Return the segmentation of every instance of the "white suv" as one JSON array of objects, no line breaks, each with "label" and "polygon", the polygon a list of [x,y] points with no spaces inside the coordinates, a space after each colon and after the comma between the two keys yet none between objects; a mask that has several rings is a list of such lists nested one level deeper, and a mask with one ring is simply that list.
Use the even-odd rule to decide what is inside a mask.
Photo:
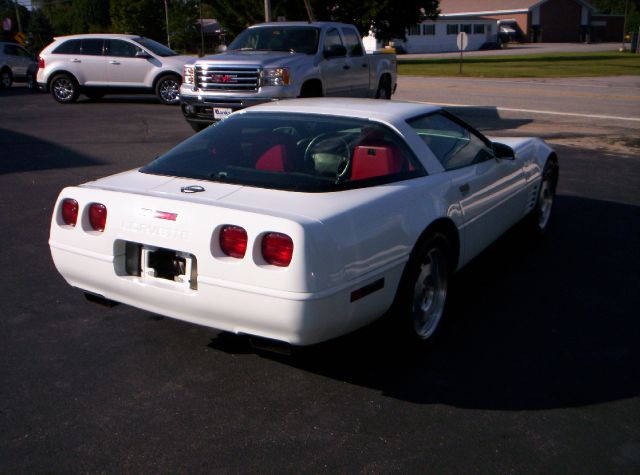
[{"label": "white suv", "polygon": [[0,41],[0,89],[9,88],[14,81],[25,81],[30,89],[38,89],[35,81],[38,64],[30,53],[21,46],[15,43]]},{"label": "white suv", "polygon": [[182,70],[185,64],[193,62],[194,57],[180,55],[163,45],[150,39],[133,35],[111,34],[85,34],[58,37],[40,53],[37,80],[39,87],[46,92],[50,91],[54,99],[61,103],[75,102],[80,92],[92,99],[98,99],[108,93],[139,93],[143,92],[155,94],[163,104],[178,104]]}]

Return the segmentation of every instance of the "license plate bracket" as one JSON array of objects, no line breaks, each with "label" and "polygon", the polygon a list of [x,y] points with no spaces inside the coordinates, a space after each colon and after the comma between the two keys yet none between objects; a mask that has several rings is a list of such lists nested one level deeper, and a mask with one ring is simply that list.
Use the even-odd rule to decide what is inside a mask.
[{"label": "license plate bracket", "polygon": [[230,115],[233,111],[234,110],[230,108],[218,107],[213,107],[213,111],[214,119],[222,120],[223,119]]},{"label": "license plate bracket", "polygon": [[169,282],[180,287],[195,289],[197,288],[197,269],[195,256],[189,253],[151,246],[142,246],[141,253],[141,277],[145,280],[152,282]]}]

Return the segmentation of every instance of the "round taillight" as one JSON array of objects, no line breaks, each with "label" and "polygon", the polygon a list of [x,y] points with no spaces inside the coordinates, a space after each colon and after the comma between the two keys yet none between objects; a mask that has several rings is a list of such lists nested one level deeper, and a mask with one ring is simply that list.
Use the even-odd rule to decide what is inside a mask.
[{"label": "round taillight", "polygon": [[221,250],[228,256],[241,259],[245,256],[248,238],[246,230],[240,226],[226,225],[221,228],[220,232],[219,241]]},{"label": "round taillight", "polygon": [[106,228],[107,213],[107,209],[105,205],[98,203],[92,203],[89,208],[89,221],[91,226],[94,230],[102,232]]},{"label": "round taillight", "polygon": [[262,244],[262,255],[266,262],[272,265],[283,267],[287,267],[291,262],[293,250],[293,240],[288,236],[281,233],[272,232],[267,234],[263,237]]},{"label": "round taillight", "polygon": [[64,199],[62,202],[62,206],[61,210],[62,214],[62,220],[66,225],[75,226],[77,221],[79,206],[77,201],[73,199]]}]

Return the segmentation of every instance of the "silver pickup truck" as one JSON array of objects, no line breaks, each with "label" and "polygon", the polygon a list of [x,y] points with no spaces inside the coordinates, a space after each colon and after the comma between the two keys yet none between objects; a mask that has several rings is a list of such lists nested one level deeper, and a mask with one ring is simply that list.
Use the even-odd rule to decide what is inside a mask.
[{"label": "silver pickup truck", "polygon": [[181,109],[187,121],[197,131],[237,110],[261,103],[288,98],[329,96],[362,97],[389,99],[396,89],[396,59],[394,53],[366,54],[357,29],[352,25],[330,22],[279,22],[255,25],[243,31],[229,46],[226,52],[200,59],[193,64],[185,65],[180,94]]}]

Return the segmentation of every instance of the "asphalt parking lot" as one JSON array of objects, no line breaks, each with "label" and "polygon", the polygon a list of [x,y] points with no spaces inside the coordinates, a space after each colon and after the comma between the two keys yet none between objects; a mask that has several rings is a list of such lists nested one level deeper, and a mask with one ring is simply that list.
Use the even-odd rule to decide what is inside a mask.
[{"label": "asphalt parking lot", "polygon": [[542,114],[490,107],[451,107],[475,126],[490,135],[538,135],[549,140],[560,156],[561,176],[552,227],[545,239],[532,242],[515,228],[468,266],[455,278],[449,320],[438,343],[428,352],[406,351],[375,326],[292,357],[256,353],[242,340],[121,305],[110,309],[89,304],[55,272],[47,243],[52,205],[62,187],[140,166],[193,133],[176,108],[158,105],[152,97],[115,97],[63,106],[18,86],[0,93],[0,226],[4,243],[0,258],[2,284],[0,330],[0,473],[492,473],[636,473],[640,472],[640,324],[637,316],[640,303],[640,135],[636,121]]}]

